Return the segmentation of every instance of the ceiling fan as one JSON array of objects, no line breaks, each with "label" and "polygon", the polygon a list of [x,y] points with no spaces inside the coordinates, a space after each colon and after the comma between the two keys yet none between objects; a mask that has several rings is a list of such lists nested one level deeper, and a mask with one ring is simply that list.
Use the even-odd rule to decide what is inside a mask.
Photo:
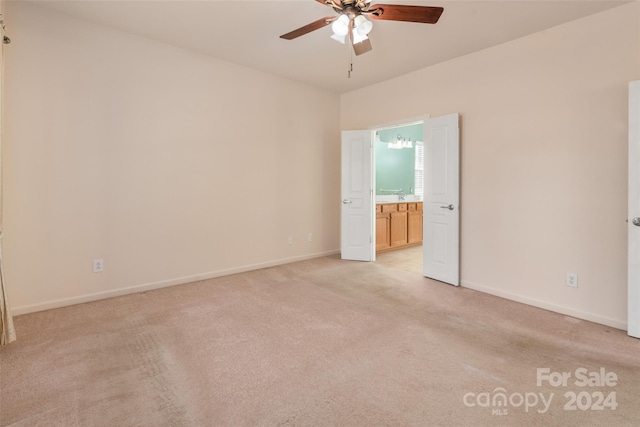
[{"label": "ceiling fan", "polygon": [[368,35],[374,24],[368,19],[377,20],[399,21],[434,24],[438,21],[444,9],[439,7],[381,4],[371,5],[371,0],[314,0],[334,9],[338,16],[325,17],[285,34],[281,35],[280,38],[291,40],[331,24],[333,32],[332,39],[345,43],[347,34],[357,56],[369,52],[372,48]]}]

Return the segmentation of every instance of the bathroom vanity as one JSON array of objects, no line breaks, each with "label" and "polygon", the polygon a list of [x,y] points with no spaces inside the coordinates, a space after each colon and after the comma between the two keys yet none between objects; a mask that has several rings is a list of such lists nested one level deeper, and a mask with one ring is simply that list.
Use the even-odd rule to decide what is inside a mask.
[{"label": "bathroom vanity", "polygon": [[412,201],[399,201],[395,202],[376,203],[376,253],[384,252],[422,244],[423,224],[422,216],[423,212],[423,203]]}]

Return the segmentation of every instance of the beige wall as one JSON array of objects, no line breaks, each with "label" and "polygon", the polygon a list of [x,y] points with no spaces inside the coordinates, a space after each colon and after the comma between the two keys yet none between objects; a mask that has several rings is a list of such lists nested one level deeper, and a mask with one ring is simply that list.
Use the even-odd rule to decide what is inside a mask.
[{"label": "beige wall", "polygon": [[[626,328],[626,305],[627,93],[628,81],[640,78],[640,5],[636,2],[376,85],[343,95],[341,99],[341,120],[343,129],[359,129],[428,113],[434,116],[455,112],[461,113],[461,282],[465,286],[620,328]],[[564,285],[567,271],[579,274],[579,289]]]},{"label": "beige wall", "polygon": [[[339,96],[221,61],[61,15],[23,3],[11,2],[7,9],[13,42],[6,52],[5,228],[4,255],[8,291],[14,315],[113,295],[335,252],[339,246]],[[105,272],[92,274],[92,259],[104,258]],[[307,233],[314,233],[314,242],[307,242]],[[288,245],[288,236],[294,236],[294,245]]]}]

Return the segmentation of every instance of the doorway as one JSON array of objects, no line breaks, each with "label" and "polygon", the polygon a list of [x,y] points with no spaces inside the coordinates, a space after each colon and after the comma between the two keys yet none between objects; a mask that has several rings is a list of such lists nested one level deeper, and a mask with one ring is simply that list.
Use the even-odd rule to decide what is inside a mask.
[{"label": "doorway", "polygon": [[[411,244],[411,224],[415,230],[420,229],[422,236],[423,276],[458,286],[460,264],[459,260],[460,184],[460,164],[459,113],[453,113],[433,118],[427,116],[423,120],[411,121],[373,128],[373,140],[383,147],[398,151],[413,148],[413,176],[403,182],[395,181],[396,185],[413,186],[408,195],[403,189],[391,188],[391,198],[389,230],[384,229],[384,222],[380,226],[383,232],[389,231],[391,247],[396,243],[393,238],[394,228],[407,231],[407,240],[400,240],[400,246],[405,242]],[[376,201],[387,201],[384,186],[375,181]],[[393,221],[395,206],[398,210],[407,209],[406,213],[398,212],[399,221]],[[381,173],[375,168],[375,180],[381,179]],[[377,204],[376,215],[384,216],[384,205],[381,213]],[[374,157],[373,168],[382,164]],[[411,169],[410,161],[404,169]],[[380,235],[377,226],[375,235]],[[376,149],[374,155],[381,151]],[[376,243],[376,247],[384,246]]]},{"label": "doorway", "polygon": [[424,151],[423,134],[424,124],[423,119],[371,128],[371,139],[373,144],[372,181],[375,208],[373,213],[375,258],[383,257],[385,263],[422,270],[422,251],[421,247],[423,239],[423,219],[422,215],[424,187]]},{"label": "doorway", "polygon": [[[403,188],[383,188],[388,194],[379,194],[380,198],[389,197],[390,202],[397,200],[396,206],[388,211],[397,213],[402,222],[388,226],[402,228],[409,218],[401,212],[415,209],[418,204],[422,204],[423,266],[423,275],[455,286],[459,286],[459,142],[459,113],[452,113],[447,115],[385,126],[376,126],[367,130],[342,131],[341,252],[341,258],[346,260],[375,261],[375,236],[374,215],[376,211],[373,142],[376,138],[375,130],[397,128],[402,125],[422,123],[424,144],[422,168],[422,200],[416,200],[415,175],[408,191]],[[403,135],[395,133],[396,139],[385,143],[402,148],[416,144]]]}]

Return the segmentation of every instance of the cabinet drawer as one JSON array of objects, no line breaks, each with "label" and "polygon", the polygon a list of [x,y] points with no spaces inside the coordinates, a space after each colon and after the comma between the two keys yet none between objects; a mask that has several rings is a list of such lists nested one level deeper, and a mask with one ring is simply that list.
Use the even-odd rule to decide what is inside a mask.
[{"label": "cabinet drawer", "polygon": [[413,211],[417,210],[417,204],[415,203],[408,203],[407,206],[408,204],[408,209],[409,211]]},{"label": "cabinet drawer", "polygon": [[382,213],[382,205],[378,204],[376,206],[376,213]]},{"label": "cabinet drawer", "polygon": [[407,203],[399,203],[398,206],[398,211],[407,211]]},{"label": "cabinet drawer", "polygon": [[382,213],[392,212],[396,212],[398,209],[398,205],[396,204],[383,204],[382,207]]}]

